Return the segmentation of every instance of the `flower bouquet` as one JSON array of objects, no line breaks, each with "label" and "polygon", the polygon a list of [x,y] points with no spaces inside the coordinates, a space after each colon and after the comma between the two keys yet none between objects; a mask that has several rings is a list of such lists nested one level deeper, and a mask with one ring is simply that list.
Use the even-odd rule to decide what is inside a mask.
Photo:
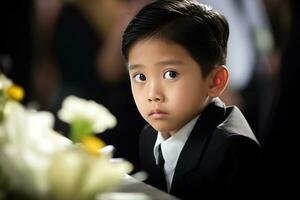
[{"label": "flower bouquet", "polygon": [[62,120],[70,124],[70,139],[63,136],[53,129],[54,121],[54,117],[52,113],[43,111],[38,111],[27,108],[19,102],[24,97],[24,92],[21,87],[17,86],[13,82],[0,72],[0,199],[12,199],[79,200],[85,200],[94,199],[96,194],[111,190],[120,183],[125,174],[131,172],[133,166],[125,160],[121,159],[112,159],[112,151],[113,147],[105,144],[93,134],[100,133],[116,125],[116,118],[103,106],[93,101],[89,101],[72,96],[67,97],[64,101],[62,107],[57,116]]}]

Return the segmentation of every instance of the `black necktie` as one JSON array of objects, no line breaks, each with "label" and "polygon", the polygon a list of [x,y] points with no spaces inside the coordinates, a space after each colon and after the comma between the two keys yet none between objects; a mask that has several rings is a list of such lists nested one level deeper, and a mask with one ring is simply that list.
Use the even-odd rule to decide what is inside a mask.
[{"label": "black necktie", "polygon": [[164,160],[161,148],[161,143],[158,147],[158,166],[162,169],[164,169],[164,166],[165,160]]}]

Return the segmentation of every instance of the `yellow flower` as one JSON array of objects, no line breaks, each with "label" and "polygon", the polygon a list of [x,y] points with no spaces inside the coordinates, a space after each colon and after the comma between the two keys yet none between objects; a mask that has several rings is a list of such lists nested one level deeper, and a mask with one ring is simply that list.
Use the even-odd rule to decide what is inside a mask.
[{"label": "yellow flower", "polygon": [[20,101],[24,98],[24,92],[23,88],[20,87],[16,85],[11,85],[13,86],[8,87],[6,91],[6,93],[9,97],[13,99],[13,100]]},{"label": "yellow flower", "polygon": [[106,144],[100,139],[94,136],[90,135],[90,136],[83,137],[81,140],[81,144],[83,145],[83,149],[84,147],[87,151],[88,152],[94,155],[99,156],[100,154],[99,150],[102,148],[106,146]]}]

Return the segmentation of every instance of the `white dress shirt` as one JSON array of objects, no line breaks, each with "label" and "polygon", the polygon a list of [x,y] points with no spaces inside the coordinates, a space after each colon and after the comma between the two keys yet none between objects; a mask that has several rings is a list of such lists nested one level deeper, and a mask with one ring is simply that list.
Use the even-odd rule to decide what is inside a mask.
[{"label": "white dress shirt", "polygon": [[175,169],[178,159],[183,147],[185,144],[192,130],[195,125],[197,120],[200,116],[198,115],[184,126],[177,132],[166,140],[163,138],[160,132],[158,132],[158,134],[156,142],[154,146],[153,152],[156,160],[156,163],[158,163],[158,146],[161,144],[162,153],[165,161],[164,168],[164,172],[166,177],[167,187],[169,192],[171,185]]}]

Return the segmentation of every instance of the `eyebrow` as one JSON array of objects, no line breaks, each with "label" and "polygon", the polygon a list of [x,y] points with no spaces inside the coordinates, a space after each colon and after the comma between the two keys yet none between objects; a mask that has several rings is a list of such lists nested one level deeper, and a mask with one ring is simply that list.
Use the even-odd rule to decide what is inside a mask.
[{"label": "eyebrow", "polygon": [[[178,60],[164,60],[166,61],[161,61],[155,64],[157,66],[173,65],[182,65],[183,63],[182,61]],[[142,67],[145,65],[139,64],[128,64],[128,69],[131,70],[135,69],[136,68]]]},{"label": "eyebrow", "polygon": [[144,65],[140,64],[128,64],[128,70],[132,70],[136,68],[142,67]]}]

